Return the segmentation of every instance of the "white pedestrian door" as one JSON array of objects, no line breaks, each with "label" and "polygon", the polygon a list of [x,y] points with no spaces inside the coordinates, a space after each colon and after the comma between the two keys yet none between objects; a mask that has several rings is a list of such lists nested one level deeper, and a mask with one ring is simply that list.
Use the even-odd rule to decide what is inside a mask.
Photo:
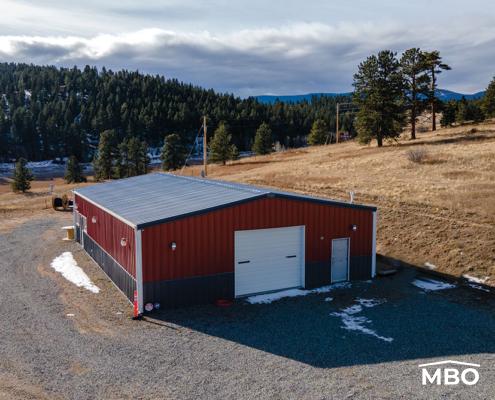
[{"label": "white pedestrian door", "polygon": [[240,296],[283,289],[303,286],[304,262],[304,226],[240,231],[235,231],[235,295]]},{"label": "white pedestrian door", "polygon": [[336,239],[332,240],[331,263],[331,282],[337,282],[346,281],[350,278],[348,277],[349,263],[349,238],[344,238],[342,239]]}]

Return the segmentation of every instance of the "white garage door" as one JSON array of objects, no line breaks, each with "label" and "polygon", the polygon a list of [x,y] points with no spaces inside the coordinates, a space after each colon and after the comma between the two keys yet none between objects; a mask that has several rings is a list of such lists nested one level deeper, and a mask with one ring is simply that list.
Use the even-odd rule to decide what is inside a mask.
[{"label": "white garage door", "polygon": [[242,231],[235,231],[235,295],[239,296],[288,288],[299,287],[303,285],[304,264],[304,226]]}]

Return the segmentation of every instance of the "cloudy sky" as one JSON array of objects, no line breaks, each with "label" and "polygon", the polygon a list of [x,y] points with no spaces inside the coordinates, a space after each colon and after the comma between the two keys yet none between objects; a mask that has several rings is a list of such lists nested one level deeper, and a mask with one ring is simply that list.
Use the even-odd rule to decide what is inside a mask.
[{"label": "cloudy sky", "polygon": [[438,49],[453,69],[441,76],[440,87],[470,93],[484,89],[495,74],[495,4],[492,0],[374,0],[337,1],[333,0],[253,0],[245,1],[227,0],[195,1],[189,0],[147,1],[113,0],[0,0],[0,61],[17,61],[64,66],[104,65],[113,69],[136,69],[148,73],[156,73],[217,90],[232,92],[240,96],[264,94],[296,94],[314,92],[349,91],[357,64],[369,55],[383,48],[400,52],[414,45],[428,50]]}]

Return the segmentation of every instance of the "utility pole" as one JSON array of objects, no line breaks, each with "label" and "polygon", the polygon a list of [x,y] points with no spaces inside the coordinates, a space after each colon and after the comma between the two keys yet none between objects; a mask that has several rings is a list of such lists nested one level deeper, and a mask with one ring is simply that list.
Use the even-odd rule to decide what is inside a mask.
[{"label": "utility pole", "polygon": [[340,139],[339,124],[339,120],[341,108],[343,109],[341,110],[345,112],[352,111],[350,112],[355,111],[357,107],[352,102],[349,102],[345,103],[336,103],[336,143],[339,143]]},{"label": "utility pole", "polygon": [[207,175],[207,129],[206,116],[204,116],[203,119],[203,167],[204,177],[208,176]]},{"label": "utility pole", "polygon": [[338,102],[336,105],[336,143],[339,143],[339,109],[340,104]]}]

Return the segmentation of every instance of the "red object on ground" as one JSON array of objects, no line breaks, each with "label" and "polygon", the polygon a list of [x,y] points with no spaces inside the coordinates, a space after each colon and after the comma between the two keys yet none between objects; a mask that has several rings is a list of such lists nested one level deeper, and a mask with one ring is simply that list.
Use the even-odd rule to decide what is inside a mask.
[{"label": "red object on ground", "polygon": [[232,300],[224,299],[219,299],[215,301],[215,305],[219,307],[228,307],[232,305],[233,303],[233,301]]},{"label": "red object on ground", "polygon": [[134,292],[133,310],[133,319],[137,319],[141,316],[139,314],[138,299],[138,294],[136,289]]}]

